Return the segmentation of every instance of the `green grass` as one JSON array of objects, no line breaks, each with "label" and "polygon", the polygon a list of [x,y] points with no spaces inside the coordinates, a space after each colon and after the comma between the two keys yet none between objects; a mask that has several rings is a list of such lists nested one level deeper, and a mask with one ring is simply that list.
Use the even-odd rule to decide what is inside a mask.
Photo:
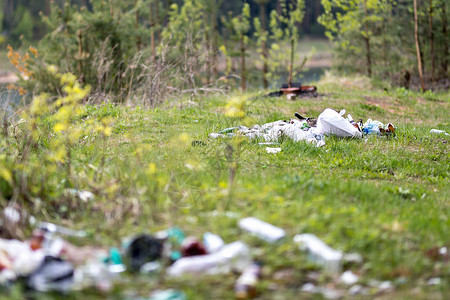
[{"label": "green grass", "polygon": [[[72,149],[72,167],[77,177],[73,184],[76,188],[91,190],[96,196],[94,202],[86,204],[62,199],[64,167],[46,182],[49,193],[38,208],[34,207],[37,218],[88,231],[91,237],[73,243],[103,246],[118,246],[123,238],[143,232],[154,232],[175,225],[181,227],[187,234],[200,237],[206,231],[218,233],[227,242],[243,240],[252,247],[254,257],[264,263],[263,277],[258,287],[259,299],[298,299],[302,284],[306,283],[308,271],[321,269],[308,262],[306,257],[291,240],[296,233],[314,233],[334,248],[347,252],[359,252],[365,260],[362,264],[348,267],[361,276],[361,282],[366,284],[370,279],[391,280],[396,286],[396,291],[378,297],[382,299],[444,299],[449,292],[449,263],[431,261],[424,253],[430,248],[450,246],[449,136],[429,134],[430,129],[437,128],[450,132],[449,111],[450,96],[449,92],[424,95],[403,89],[379,90],[363,79],[342,79],[329,77],[317,84],[321,97],[296,100],[257,98],[247,102],[245,119],[231,119],[223,114],[227,96],[217,96],[198,99],[199,106],[188,107],[181,102],[174,106],[150,110],[109,105],[87,107],[87,116],[94,118],[114,117],[113,134],[105,140],[85,138]],[[338,110],[344,108],[356,119],[372,119],[393,123],[397,129],[396,137],[370,137],[357,140],[328,137],[324,147],[318,148],[304,142],[281,141],[282,152],[270,155],[257,142],[239,138],[213,140],[208,138],[209,133],[240,124],[248,125],[292,118],[294,112],[315,117],[328,107]],[[147,296],[153,289],[178,288],[186,292],[190,299],[230,299],[234,297],[232,288],[237,275],[175,279],[126,276],[108,297]],[[285,229],[289,236],[279,244],[271,245],[242,233],[236,225],[240,217],[253,216]],[[106,296],[93,291],[70,293],[73,298]],[[442,286],[427,286],[426,281],[434,276],[442,278]],[[291,270],[291,276],[280,280],[275,276],[281,270]],[[318,281],[324,284],[333,282],[333,278],[323,274]],[[155,163],[157,170],[153,175],[147,171],[149,163]],[[203,140],[207,146],[191,146],[193,140]],[[237,170],[234,182],[228,179],[233,167]],[[398,278],[405,278],[406,284],[397,284]],[[237,218],[227,216],[225,212],[234,212]],[[211,217],[211,211],[218,211],[218,216]]]}]

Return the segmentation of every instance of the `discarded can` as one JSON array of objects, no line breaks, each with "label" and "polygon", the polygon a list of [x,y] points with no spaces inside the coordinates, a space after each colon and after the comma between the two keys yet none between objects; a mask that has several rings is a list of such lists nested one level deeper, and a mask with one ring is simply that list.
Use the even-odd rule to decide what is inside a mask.
[{"label": "discarded can", "polygon": [[181,253],[183,257],[193,256],[200,255],[204,255],[206,254],[206,250],[204,246],[197,238],[193,237],[186,237],[188,238],[184,239],[181,245]]},{"label": "discarded can", "polygon": [[256,286],[258,282],[260,275],[261,271],[261,267],[258,263],[254,263],[245,268],[241,275],[237,280],[234,287],[236,299],[247,299],[252,298],[256,296]]},{"label": "discarded can", "polygon": [[251,233],[260,238],[270,243],[273,243],[283,238],[286,234],[284,230],[265,222],[253,217],[250,217],[239,220],[239,226],[241,229]]},{"label": "discarded can", "polygon": [[323,266],[325,270],[331,273],[339,273],[341,270],[341,263],[343,256],[342,252],[333,249],[327,245],[321,240],[313,234],[299,234],[294,237],[294,242],[298,243],[301,250],[307,251],[309,255],[309,259],[313,262]]}]

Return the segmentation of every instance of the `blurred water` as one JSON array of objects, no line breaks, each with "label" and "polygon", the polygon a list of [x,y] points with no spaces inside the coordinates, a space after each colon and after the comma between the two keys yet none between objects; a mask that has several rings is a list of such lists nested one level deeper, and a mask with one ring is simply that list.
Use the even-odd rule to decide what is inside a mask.
[{"label": "blurred water", "polygon": [[[301,72],[297,76],[293,78],[293,82],[299,82],[303,85],[312,85],[316,83],[324,75],[326,71],[330,69],[329,67],[310,67]],[[288,83],[289,74],[288,72],[281,74],[280,79],[272,81],[269,85],[269,89],[279,89],[283,83]]]},{"label": "blurred water", "polygon": [[6,89],[6,87],[0,85],[0,118],[8,118],[12,117],[17,110],[23,103],[23,98],[17,91],[11,90]]}]

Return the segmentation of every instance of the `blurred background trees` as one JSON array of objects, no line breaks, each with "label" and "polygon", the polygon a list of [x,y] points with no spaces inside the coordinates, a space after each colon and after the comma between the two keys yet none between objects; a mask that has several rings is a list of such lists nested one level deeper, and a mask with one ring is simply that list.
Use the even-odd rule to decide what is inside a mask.
[{"label": "blurred background trees", "polygon": [[[445,80],[448,89],[448,0],[417,0],[417,18],[415,18],[413,0],[247,0],[127,0],[0,0],[2,11],[0,15],[0,46],[5,49],[8,44],[16,48],[22,46],[36,45],[40,56],[34,67],[37,74],[51,64],[64,71],[74,72],[80,80],[93,86],[93,90],[104,93],[112,92],[130,94],[130,83],[147,81],[141,70],[153,70],[158,73],[172,76],[171,87],[178,91],[185,90],[195,90],[212,84],[225,75],[239,75],[244,90],[247,81],[264,88],[273,86],[273,80],[279,76],[286,82],[285,70],[289,68],[289,60],[285,61],[293,42],[297,43],[299,37],[329,38],[334,44],[334,66],[337,71],[361,73],[374,78],[388,79],[395,84],[409,85],[409,78],[416,78],[420,72],[429,87]],[[45,81],[28,88],[34,91],[50,89]],[[305,61],[300,62],[297,50],[293,70],[301,69]],[[415,35],[415,19],[417,28],[417,39]]]}]

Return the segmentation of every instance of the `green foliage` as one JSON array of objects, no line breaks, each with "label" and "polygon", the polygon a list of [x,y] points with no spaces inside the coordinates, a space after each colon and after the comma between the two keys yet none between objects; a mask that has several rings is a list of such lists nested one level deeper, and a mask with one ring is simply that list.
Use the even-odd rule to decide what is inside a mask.
[{"label": "green foliage", "polygon": [[132,75],[128,67],[132,64],[138,68],[140,67],[139,61],[133,61],[138,51],[136,46],[139,38],[145,40],[147,31],[143,25],[135,29],[135,9],[141,8],[123,4],[116,5],[114,15],[110,14],[110,5],[104,1],[94,0],[92,11],[65,3],[64,8],[52,3],[50,15],[42,17],[50,31],[40,43],[38,49],[40,56],[33,67],[35,75],[31,83],[34,87],[28,89],[36,92],[49,91],[45,75],[48,65],[55,65],[60,72],[70,72],[74,74],[84,82],[91,84],[94,92],[118,93],[128,88],[129,80]]},{"label": "green foliage", "polygon": [[[273,80],[279,80],[281,77],[285,82],[289,78],[282,78],[289,70],[292,57],[293,59],[292,65],[293,64],[292,74],[293,78],[297,77],[307,60],[307,55],[304,55],[303,61],[299,64],[295,64],[293,63],[301,60],[301,54],[290,46],[287,45],[297,45],[300,33],[299,28],[304,16],[305,4],[303,0],[298,0],[296,1],[282,1],[282,14],[278,15],[276,11],[272,11],[270,15],[270,22],[271,36],[269,37],[272,42],[269,52],[269,66],[270,72],[267,76]],[[289,56],[285,54],[289,52]]]},{"label": "green foliage", "polygon": [[[414,33],[412,6],[412,1],[399,2],[390,0],[342,0],[336,1],[322,0],[324,12],[319,18],[319,22],[326,28],[326,36],[334,42],[337,56],[337,66],[342,70],[348,70],[363,73],[367,67],[366,56],[368,55],[365,43],[366,38],[369,42],[371,50],[371,58],[374,74],[379,77],[384,78],[388,75],[397,83],[401,70],[407,70],[411,73],[416,72]],[[426,53],[430,52],[428,3],[421,5],[419,11],[419,32],[422,50]],[[442,41],[441,30],[443,21],[439,17],[439,1],[433,1],[434,12],[433,17],[434,28],[433,33],[436,38],[434,42],[435,51],[440,53],[437,57],[437,61],[443,61],[445,56],[438,49],[436,41]],[[430,71],[430,55],[425,55],[425,64]]]},{"label": "green foliage", "polygon": [[21,39],[26,41],[30,41],[32,37],[33,24],[31,15],[28,9],[27,9],[23,6],[19,6],[19,7],[16,12],[16,15],[18,19],[17,24],[17,26],[11,31],[12,38],[17,40]]}]

